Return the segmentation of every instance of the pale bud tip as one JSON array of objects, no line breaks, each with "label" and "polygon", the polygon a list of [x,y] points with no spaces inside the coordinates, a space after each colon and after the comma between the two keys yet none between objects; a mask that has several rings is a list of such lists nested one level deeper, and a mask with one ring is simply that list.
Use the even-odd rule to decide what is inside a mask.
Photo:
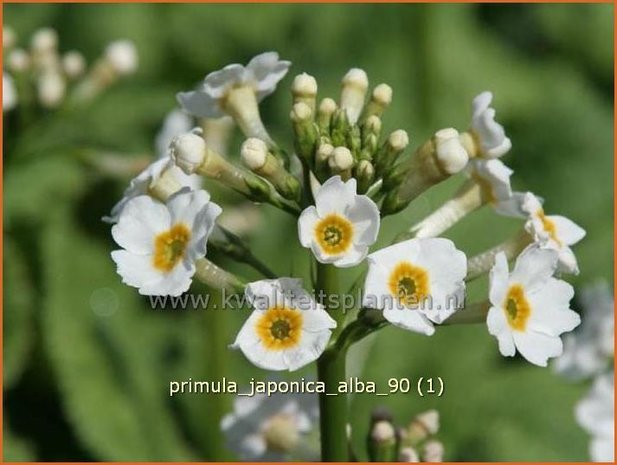
[{"label": "pale bud tip", "polygon": [[333,149],[332,153],[329,159],[329,164],[330,168],[335,169],[341,171],[347,170],[351,168],[353,164],[353,157],[350,150],[346,147],[341,146]]},{"label": "pale bud tip", "polygon": [[43,28],[36,31],[33,35],[31,41],[31,46],[34,51],[39,52],[48,52],[56,48],[58,44],[58,38],[57,33],[54,29],[50,28]]},{"label": "pale bud tip", "polygon": [[62,76],[56,72],[48,72],[50,73],[45,73],[40,76],[38,82],[38,96],[41,103],[44,107],[51,108],[57,107],[60,104],[64,97],[66,88],[66,84]]},{"label": "pale bud tip", "polygon": [[193,174],[196,170],[203,162],[206,155],[206,143],[200,135],[190,132],[175,137],[170,144],[170,154],[176,165],[182,169],[186,174]]},{"label": "pale bud tip", "polygon": [[443,169],[449,174],[454,174],[460,172],[467,165],[469,158],[468,154],[459,139],[459,132],[452,128],[446,128],[435,133],[435,137],[436,155]]},{"label": "pale bud tip", "polygon": [[326,115],[330,115],[334,113],[337,109],[337,105],[335,101],[331,98],[324,98],[320,103],[319,108],[319,112]]},{"label": "pale bud tip", "polygon": [[74,78],[82,75],[85,70],[86,65],[85,60],[82,54],[76,51],[69,51],[63,56],[62,61],[62,66],[64,71],[69,78]]},{"label": "pale bud tip", "polygon": [[390,104],[392,100],[393,90],[388,84],[382,83],[375,87],[372,94],[372,99],[377,103],[383,106],[386,106]]},{"label": "pale bud tip", "polygon": [[385,442],[393,440],[395,437],[396,432],[391,422],[387,421],[377,421],[373,426],[371,432],[371,437],[374,441],[379,442]]},{"label": "pale bud tip", "polygon": [[416,416],[416,421],[422,424],[429,434],[436,434],[439,429],[439,414],[437,410],[432,409],[422,413]]},{"label": "pale bud tip", "polygon": [[259,169],[265,165],[268,153],[268,148],[265,142],[257,138],[249,138],[241,145],[241,156],[243,161],[249,169],[254,170]]},{"label": "pale bud tip", "polygon": [[391,133],[388,139],[388,142],[393,149],[397,151],[401,151],[405,149],[409,143],[409,138],[408,133],[404,130],[396,130]]},{"label": "pale bud tip", "polygon": [[374,174],[374,167],[372,163],[368,160],[361,160],[358,164],[357,169],[359,177],[360,176],[372,177]]},{"label": "pale bud tip", "polygon": [[316,155],[317,159],[324,161],[324,160],[328,160],[332,154],[334,150],[334,147],[330,144],[324,143],[326,144],[322,144],[318,147]]},{"label": "pale bud tip", "polygon": [[119,40],[111,43],[106,47],[105,56],[109,63],[119,74],[126,75],[134,73],[138,66],[138,56],[136,48],[133,42],[128,40]]},{"label": "pale bud tip", "polygon": [[344,86],[350,86],[357,87],[366,91],[368,88],[369,83],[367,75],[365,71],[359,68],[352,68],[347,72],[343,78],[342,82]]},{"label": "pale bud tip", "polygon": [[376,133],[381,131],[382,123],[382,122],[381,118],[376,115],[371,115],[366,119],[365,126],[369,131]]},{"label": "pale bud tip", "polygon": [[312,116],[312,111],[310,107],[306,103],[302,102],[297,102],[299,103],[294,104],[291,111],[290,118],[295,122],[308,121]]},{"label": "pale bud tip", "polygon": [[293,81],[292,86],[292,93],[299,96],[312,97],[316,96],[318,88],[316,79],[312,76],[306,73],[303,73],[296,76]]},{"label": "pale bud tip", "polygon": [[404,447],[400,450],[399,454],[399,458],[398,458],[400,462],[411,463],[420,462],[419,457],[417,452],[416,452],[414,448],[410,447]]}]

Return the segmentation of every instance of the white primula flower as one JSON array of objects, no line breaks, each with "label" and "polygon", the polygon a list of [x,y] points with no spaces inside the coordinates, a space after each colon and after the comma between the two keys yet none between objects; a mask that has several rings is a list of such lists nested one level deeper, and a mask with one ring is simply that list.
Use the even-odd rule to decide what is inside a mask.
[{"label": "white primula flower", "polygon": [[180,93],[177,95],[179,103],[189,113],[199,117],[216,118],[224,115],[225,111],[223,107],[225,98],[232,88],[249,87],[254,90],[258,102],[275,91],[277,84],[286,74],[291,64],[289,61],[280,60],[277,52],[266,52],[256,56],[245,66],[238,64],[232,64],[211,73],[206,76],[202,84],[194,91]]},{"label": "white primula flower", "polygon": [[531,234],[534,239],[541,247],[556,250],[559,254],[558,271],[569,273],[578,274],[579,270],[576,258],[573,252],[569,246],[574,245],[584,238],[586,231],[567,218],[557,215],[545,215],[541,202],[534,194],[527,192],[524,197],[522,206],[523,210],[528,216],[528,220],[525,226],[526,230]]},{"label": "white primula flower", "polygon": [[369,246],[376,241],[379,229],[380,221],[379,208],[367,195],[358,195],[356,189],[356,179],[350,179],[344,183],[339,175],[328,179],[315,193],[315,206],[308,207],[301,214],[298,221],[299,238],[302,246],[311,249],[317,260],[321,263],[331,263],[338,267],[348,267],[359,264],[367,255]]},{"label": "white primula flower", "polygon": [[554,367],[557,372],[571,379],[583,379],[598,374],[606,369],[610,359],[614,356],[614,299],[613,294],[606,282],[600,282],[594,285],[583,288],[580,297],[583,310],[582,324],[577,331],[564,337],[564,354],[555,360]]},{"label": "white primula flower", "polygon": [[141,295],[168,295],[177,296],[189,289],[195,271],[195,260],[206,255],[206,242],[214,226],[216,217],[221,213],[221,208],[210,200],[209,194],[205,191],[192,192],[187,187],[170,197],[164,204],[146,195],[136,197],[127,202],[120,215],[117,224],[112,227],[112,235],[117,244],[124,248],[111,253],[125,284],[138,288]]},{"label": "white primula flower", "polygon": [[590,446],[590,455],[592,460],[596,462],[614,462],[614,372],[612,371],[601,376],[597,377],[588,393],[577,405],[575,409],[575,413],[578,423],[593,437]]},{"label": "white primula flower", "polygon": [[471,131],[475,137],[479,152],[479,157],[490,158],[494,158],[501,157],[511,149],[511,141],[506,135],[503,126],[495,121],[495,110],[490,105],[493,97],[491,92],[485,91],[475,97],[472,103],[472,114]]},{"label": "white primula flower", "polygon": [[17,93],[13,79],[9,74],[3,72],[2,96],[3,108],[3,112],[9,111],[16,107],[18,100]]},{"label": "white primula flower", "polygon": [[[228,447],[239,455],[241,459],[253,461],[283,461],[289,459],[290,455],[302,454],[303,436],[310,432],[319,415],[317,395],[304,394],[288,395],[278,393],[273,395],[258,394],[248,397],[237,397],[234,401],[234,411],[224,417],[221,422],[221,428],[226,436]],[[313,459],[316,457],[302,457],[306,459]]]},{"label": "white primula flower", "polygon": [[301,279],[281,278],[273,280],[262,280],[248,284],[245,291],[246,297],[254,309],[238,334],[232,348],[240,349],[251,362],[261,368],[271,370],[296,370],[316,360],[325,349],[331,335],[331,329],[336,328],[336,323],[328,314],[301,286]]},{"label": "white primula flower", "polygon": [[464,280],[467,270],[467,262],[465,254],[456,248],[452,241],[442,238],[423,238],[404,241],[377,251],[368,256],[369,267],[364,290],[363,304],[365,307],[383,309],[383,316],[394,325],[416,332],[432,336],[435,330],[432,322],[441,323],[456,311],[463,304],[464,290]]},{"label": "white primula flower", "polygon": [[491,305],[487,317],[488,332],[497,338],[501,354],[505,356],[513,356],[516,350],[531,363],[541,366],[547,366],[547,359],[561,355],[563,347],[560,335],[575,328],[580,322],[580,316],[569,308],[569,303],[574,294],[572,286],[566,282],[553,277],[557,264],[557,254],[554,250],[543,249],[532,244],[520,254],[516,261],[513,271],[509,274],[506,256],[502,251],[495,258],[495,264],[490,273],[490,286],[489,297]]}]

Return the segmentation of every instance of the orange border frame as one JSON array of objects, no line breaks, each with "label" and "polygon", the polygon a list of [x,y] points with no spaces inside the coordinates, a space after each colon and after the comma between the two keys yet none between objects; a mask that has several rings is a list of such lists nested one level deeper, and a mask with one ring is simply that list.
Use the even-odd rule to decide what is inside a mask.
[{"label": "orange border frame", "polygon": [[[583,0],[528,0],[523,2],[516,0],[481,0],[477,2],[473,2],[466,0],[431,0],[427,1],[415,0],[337,0],[271,0],[267,1],[253,0],[226,0],[222,1],[208,0],[185,0],[178,2],[166,0],[135,0],[128,2],[120,0],[67,0],[63,1],[49,0],[0,0],[0,31],[3,27],[3,4],[70,3],[88,4],[107,3],[268,3],[272,4],[279,3],[284,4],[295,3],[300,4],[309,3],[347,3],[351,4],[372,3],[562,3],[609,3],[615,6],[617,0],[595,0],[591,1]],[[617,149],[614,142],[613,163],[613,290],[617,289],[617,254],[615,250],[616,238],[615,229],[617,225],[617,206],[614,201],[617,193],[617,184],[615,180],[617,173],[617,167],[614,163],[617,159]],[[614,125],[613,140],[617,129],[617,121],[615,117],[615,108],[617,104],[617,87],[615,79],[617,72],[617,64],[615,57],[617,43],[615,31],[617,27],[617,20],[613,9],[613,53],[614,58],[613,81],[613,115]],[[138,462],[146,464],[161,464],[173,463],[191,465],[199,463],[252,464],[257,465],[259,462]],[[3,150],[0,146],[0,201],[2,201],[0,212],[3,212]],[[3,314],[3,292],[3,266],[0,270],[0,314]],[[0,430],[0,463],[4,463],[3,446],[3,426]],[[496,464],[505,462],[444,462],[452,465],[461,464]],[[68,462],[72,463],[93,464],[99,463],[122,464],[131,464],[135,462]],[[0,392],[0,416],[3,422],[3,388]],[[63,462],[14,462],[31,464],[40,463],[54,465]],[[588,462],[551,462],[557,465],[568,465],[576,463],[590,463]],[[3,352],[3,343],[0,347],[0,370],[2,370]],[[512,464],[540,464],[545,462],[508,462]],[[3,259],[3,239],[0,239],[0,259]],[[2,140],[3,128],[3,120],[0,118],[0,141]],[[313,462],[287,462],[301,465],[309,465]],[[4,233],[3,215],[0,215],[0,225]],[[0,319],[0,334],[3,334],[3,319]],[[2,60],[3,51],[0,47],[0,60]],[[341,462],[351,465],[359,462]],[[0,388],[4,382],[0,379]],[[614,369],[617,364],[614,359]],[[617,328],[614,333],[617,337]]]}]

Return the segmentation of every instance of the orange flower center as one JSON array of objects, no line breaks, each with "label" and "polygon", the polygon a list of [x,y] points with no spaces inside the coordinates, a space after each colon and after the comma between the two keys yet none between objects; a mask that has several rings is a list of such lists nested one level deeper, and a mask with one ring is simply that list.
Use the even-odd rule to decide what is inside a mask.
[{"label": "orange flower center", "polygon": [[157,269],[164,272],[170,272],[184,256],[191,237],[191,230],[184,224],[180,223],[175,225],[169,230],[157,235],[154,240],[153,266]]},{"label": "orange flower center", "polygon": [[429,294],[429,276],[427,271],[404,260],[395,266],[389,277],[388,285],[391,293],[395,297],[404,305],[408,307],[416,306],[422,303]]},{"label": "orange flower center", "polygon": [[503,306],[507,320],[511,328],[518,331],[524,331],[528,320],[531,314],[531,307],[525,295],[523,287],[519,284],[513,284],[508,290]]},{"label": "orange flower center", "polygon": [[317,223],[314,232],[317,242],[322,250],[329,255],[337,255],[343,253],[348,250],[352,243],[353,231],[353,226],[349,220],[338,214],[330,214]]},{"label": "orange flower center", "polygon": [[256,326],[257,333],[260,339],[266,348],[270,350],[282,350],[294,347],[300,342],[303,317],[300,310],[283,307],[270,307],[258,320]]}]

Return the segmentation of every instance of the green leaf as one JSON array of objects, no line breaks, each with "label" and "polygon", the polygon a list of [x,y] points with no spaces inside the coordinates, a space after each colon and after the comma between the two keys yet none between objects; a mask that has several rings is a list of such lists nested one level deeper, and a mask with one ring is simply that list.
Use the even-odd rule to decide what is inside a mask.
[{"label": "green leaf", "polygon": [[24,257],[14,240],[9,234],[4,234],[4,254],[3,258],[4,282],[5,289],[11,290],[4,293],[3,312],[3,378],[5,390],[13,386],[19,379],[25,368],[33,342],[34,324],[34,314],[35,290],[28,273],[27,265]]}]

